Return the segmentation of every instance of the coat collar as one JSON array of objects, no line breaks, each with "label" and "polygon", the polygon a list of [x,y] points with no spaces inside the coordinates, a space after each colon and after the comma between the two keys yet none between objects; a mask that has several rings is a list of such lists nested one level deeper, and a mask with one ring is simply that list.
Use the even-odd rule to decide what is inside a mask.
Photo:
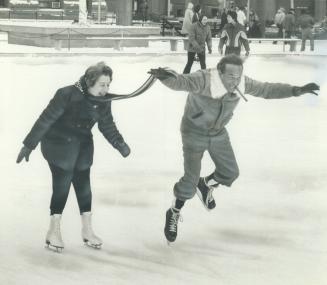
[{"label": "coat collar", "polygon": [[[228,93],[219,75],[217,68],[211,68],[213,69],[209,69],[210,75],[210,87],[211,97],[215,99],[221,98],[222,97]],[[245,91],[245,80],[244,75],[242,75],[240,84],[238,86],[238,90],[240,90],[244,95]],[[237,95],[240,96],[240,95],[237,90],[234,91],[237,91]]]}]

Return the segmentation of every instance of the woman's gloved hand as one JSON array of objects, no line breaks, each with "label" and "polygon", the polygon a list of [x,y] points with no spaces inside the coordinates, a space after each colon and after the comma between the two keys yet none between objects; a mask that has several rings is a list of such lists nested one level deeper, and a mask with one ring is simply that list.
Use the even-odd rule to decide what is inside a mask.
[{"label": "woman's gloved hand", "polygon": [[131,151],[128,145],[123,141],[117,141],[113,146],[120,152],[123,157],[127,157],[130,153]]},{"label": "woman's gloved hand", "polygon": [[17,158],[16,163],[20,163],[25,157],[25,159],[28,163],[30,154],[32,151],[32,150],[25,146],[23,146],[20,151]]}]

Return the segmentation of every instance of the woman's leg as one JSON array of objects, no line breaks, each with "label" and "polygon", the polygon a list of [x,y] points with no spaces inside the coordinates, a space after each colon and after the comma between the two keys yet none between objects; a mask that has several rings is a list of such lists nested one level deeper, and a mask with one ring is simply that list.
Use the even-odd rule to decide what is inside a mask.
[{"label": "woman's leg", "polygon": [[65,170],[56,166],[52,164],[49,164],[50,169],[52,173],[52,187],[53,191],[51,199],[50,207],[51,215],[56,214],[62,214],[68,197],[70,187],[72,180],[73,175],[73,171],[67,170]]},{"label": "woman's leg", "polygon": [[92,199],[92,195],[90,183],[90,168],[89,168],[85,170],[75,170],[74,173],[72,181],[75,191],[78,203],[79,209],[81,214],[85,212],[90,212],[91,210]]}]

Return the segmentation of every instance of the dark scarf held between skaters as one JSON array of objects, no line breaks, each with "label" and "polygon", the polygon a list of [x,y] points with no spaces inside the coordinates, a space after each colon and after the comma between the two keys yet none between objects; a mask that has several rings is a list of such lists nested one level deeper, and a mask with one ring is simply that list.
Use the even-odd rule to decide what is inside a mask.
[{"label": "dark scarf held between skaters", "polygon": [[106,102],[116,100],[120,100],[132,98],[140,95],[146,91],[153,85],[156,80],[156,79],[152,74],[138,89],[131,93],[127,94],[123,94],[107,93],[106,95],[102,96],[94,96],[88,93],[84,77],[83,75],[74,85],[76,87],[86,96],[88,100],[99,103],[104,102]]}]

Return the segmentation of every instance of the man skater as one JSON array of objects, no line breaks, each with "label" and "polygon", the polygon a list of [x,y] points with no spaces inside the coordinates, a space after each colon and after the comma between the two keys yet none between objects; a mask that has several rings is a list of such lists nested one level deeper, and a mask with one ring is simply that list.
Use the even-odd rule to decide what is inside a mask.
[{"label": "man skater", "polygon": [[[225,127],[230,120],[240,99],[239,95],[245,99],[243,94],[247,94],[268,99],[284,98],[301,95],[307,93],[315,93],[319,88],[318,84],[312,83],[299,87],[278,83],[262,83],[243,75],[243,63],[240,57],[232,54],[222,58],[216,68],[198,71],[190,74],[182,75],[162,68],[152,69],[149,73],[156,77],[165,85],[173,90],[189,92],[181,125],[184,161],[184,176],[174,185],[174,194],[176,198],[172,206],[166,211],[166,219],[164,232],[168,242],[174,242],[177,236],[177,227],[180,216],[180,211],[186,200],[192,199],[196,192],[207,210],[212,210],[216,205],[212,193],[219,185],[231,186],[239,175],[239,170],[229,138],[228,133]],[[208,151],[215,165],[215,171],[206,177],[200,177],[201,161],[205,151]]]}]

